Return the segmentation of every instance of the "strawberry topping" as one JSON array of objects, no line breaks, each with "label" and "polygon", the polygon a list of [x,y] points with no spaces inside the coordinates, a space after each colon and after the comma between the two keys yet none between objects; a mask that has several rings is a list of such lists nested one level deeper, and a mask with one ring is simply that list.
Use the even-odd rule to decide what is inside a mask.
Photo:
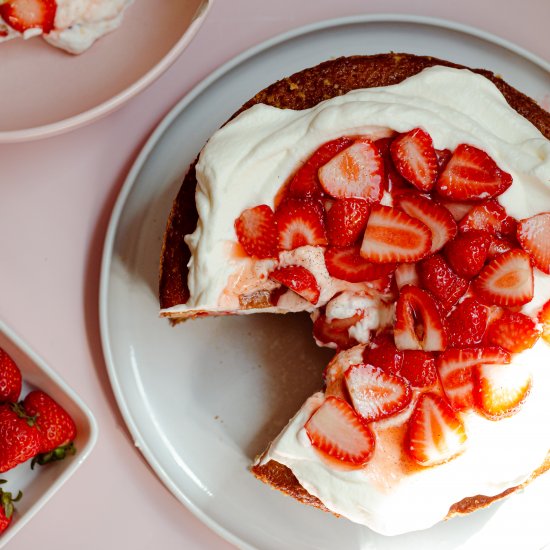
[{"label": "strawberry topping", "polygon": [[327,242],[324,223],[324,213],[323,208],[320,202],[311,200],[305,200],[289,199],[282,202],[277,209],[275,213],[275,221],[277,225],[279,234],[279,247],[284,250],[291,250],[305,245],[320,246],[325,246]]},{"label": "strawberry topping", "polygon": [[496,234],[508,236],[514,236],[517,228],[517,223],[515,219],[507,214],[506,210],[495,200],[489,200],[471,208],[467,214],[462,219],[459,224],[459,231],[464,232],[474,230],[479,230],[486,231],[491,234]]},{"label": "strawberry topping", "polygon": [[452,241],[447,244],[444,251],[446,259],[453,270],[458,276],[467,279],[471,279],[480,273],[484,265],[487,258],[492,239],[489,233],[485,231],[472,230],[466,233],[460,234]]},{"label": "strawberry topping", "polygon": [[18,32],[23,33],[30,29],[41,29],[44,34],[46,34],[53,30],[57,5],[56,0],[10,0],[6,3],[0,3],[0,17],[11,27]]},{"label": "strawberry topping", "polygon": [[434,194],[433,199],[434,201],[448,209],[451,214],[456,222],[461,221],[468,213],[472,209],[473,205],[471,203],[454,201],[448,199]]},{"label": "strawberry topping", "polygon": [[506,190],[512,183],[511,175],[501,170],[487,153],[470,145],[459,144],[436,183],[437,192],[442,196],[461,201],[478,201],[498,196]]},{"label": "strawberry topping", "polygon": [[369,346],[363,350],[363,361],[368,365],[372,365],[381,369],[391,374],[400,374],[403,361],[403,352],[398,350],[395,346],[393,339],[390,334],[382,333],[374,337]]},{"label": "strawberry topping", "polygon": [[429,352],[414,350],[403,350],[403,361],[400,374],[409,381],[413,387],[422,388],[427,388],[433,386],[437,380],[437,373],[435,363],[434,355]]},{"label": "strawberry topping", "polygon": [[325,251],[325,261],[328,272],[333,277],[347,281],[352,282],[374,281],[390,274],[395,270],[395,264],[379,264],[368,261],[359,255],[359,247],[338,248],[330,247]]},{"label": "strawberry topping", "polygon": [[500,316],[492,322],[487,332],[486,341],[489,345],[494,345],[499,346],[513,353],[519,353],[534,346],[541,334],[535,322],[529,317],[519,312],[515,312],[507,310],[502,310]]},{"label": "strawberry topping", "polygon": [[522,247],[531,257],[535,266],[546,274],[550,274],[550,212],[545,212],[520,221],[517,230],[517,237]]},{"label": "strawberry topping", "polygon": [[362,235],[366,226],[369,214],[369,209],[367,201],[363,199],[351,198],[349,199],[341,199],[335,201],[327,212],[326,219],[327,235],[329,244],[333,246],[344,247],[352,245],[357,242]]},{"label": "strawberry topping", "polygon": [[489,308],[472,297],[468,297],[456,306],[447,319],[447,323],[448,343],[449,347],[455,347],[464,348],[479,345],[483,340],[489,320]]},{"label": "strawberry topping", "polygon": [[270,278],[278,282],[292,290],[305,299],[313,304],[318,302],[320,294],[320,290],[317,281],[311,272],[302,266],[290,266],[277,269],[270,273]]},{"label": "strawberry topping", "polygon": [[277,256],[278,242],[278,234],[274,219],[274,214],[270,207],[266,205],[260,205],[255,207],[244,210],[235,223],[235,228],[238,240],[248,255],[257,258],[272,258]]}]

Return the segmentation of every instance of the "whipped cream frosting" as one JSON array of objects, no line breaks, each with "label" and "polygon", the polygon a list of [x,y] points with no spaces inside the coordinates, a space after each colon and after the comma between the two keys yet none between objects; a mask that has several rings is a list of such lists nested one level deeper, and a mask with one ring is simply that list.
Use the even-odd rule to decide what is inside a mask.
[{"label": "whipped cream frosting", "polygon": [[[190,297],[187,303],[164,310],[168,314],[198,310],[215,312],[238,308],[238,300],[220,302],[221,297],[228,295],[226,289],[230,277],[247,270],[250,259],[228,254],[237,239],[233,223],[243,210],[261,204],[273,206],[277,193],[299,164],[324,143],[342,136],[362,134],[377,139],[388,135],[389,128],[402,133],[419,126],[430,134],[437,149],[454,149],[459,143],[468,143],[486,151],[501,168],[513,176],[514,184],[498,198],[509,214],[520,220],[550,208],[550,144],[534,126],[511,108],[497,88],[487,79],[470,71],[435,66],[392,86],[357,90],[323,102],[310,109],[300,111],[279,109],[261,103],[242,113],[214,134],[202,151],[196,167],[197,181],[196,203],[199,216],[196,231],[185,239],[192,253],[188,281]],[[325,299],[329,293],[324,292],[322,270],[314,272]],[[292,298],[295,308],[309,309],[307,303],[300,298]],[[535,287],[548,284],[537,271]],[[279,308],[270,308],[263,311],[284,311],[279,303]],[[536,299],[530,307],[541,307]]]}]

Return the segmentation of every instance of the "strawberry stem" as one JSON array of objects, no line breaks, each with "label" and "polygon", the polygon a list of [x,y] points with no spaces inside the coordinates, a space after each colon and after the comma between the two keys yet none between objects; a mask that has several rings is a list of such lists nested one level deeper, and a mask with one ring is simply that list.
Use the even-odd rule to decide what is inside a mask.
[{"label": "strawberry stem", "polygon": [[[16,497],[13,497],[11,492],[3,491],[0,487],[0,506],[3,508],[5,516],[8,520],[13,515],[14,509],[13,503],[19,501],[22,497],[22,493],[23,492],[19,491]],[[6,480],[0,480],[0,484],[6,483]]]},{"label": "strawberry stem", "polygon": [[65,459],[69,455],[73,455],[77,452],[73,442],[71,442],[65,445],[62,445],[51,451],[44,453],[39,454],[32,459],[31,464],[31,469],[34,469],[35,464],[44,465],[53,462]]}]

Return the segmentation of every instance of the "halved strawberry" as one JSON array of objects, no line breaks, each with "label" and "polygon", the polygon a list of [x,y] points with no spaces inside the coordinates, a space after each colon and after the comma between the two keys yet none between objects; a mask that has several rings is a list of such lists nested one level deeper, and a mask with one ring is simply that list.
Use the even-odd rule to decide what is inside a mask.
[{"label": "halved strawberry", "polygon": [[437,181],[436,186],[437,191],[440,195],[457,200],[466,200],[477,201],[495,197],[504,192],[512,183],[512,176],[499,168],[491,157],[483,151],[473,146],[465,144],[459,144]]},{"label": "halved strawberry", "polygon": [[376,204],[372,209],[364,236],[360,254],[367,260],[377,263],[415,262],[429,254],[432,244],[431,231],[425,224],[397,209]]},{"label": "halved strawberry", "polygon": [[345,400],[330,395],[313,414],[305,425],[306,432],[313,446],[327,456],[352,466],[361,466],[367,463],[372,456],[375,446],[375,439],[372,432],[365,422]]},{"label": "halved strawberry", "polygon": [[415,408],[408,422],[407,436],[405,442],[405,449],[414,460],[423,466],[431,466],[443,463],[455,457],[463,451],[467,437],[464,425],[448,403],[440,396],[431,392],[427,392],[420,395]]},{"label": "halved strawberry", "polygon": [[337,154],[326,164],[319,169],[319,180],[324,191],[329,195],[335,198],[363,198],[371,202],[375,202],[381,199],[383,191],[383,182],[384,170],[383,161],[378,148],[373,142],[367,139],[358,139],[351,146]]},{"label": "halved strawberry", "polygon": [[447,319],[447,327],[448,343],[449,347],[467,348],[473,346],[479,345],[483,340],[489,321],[489,308],[479,302],[473,297],[468,297],[456,306]]},{"label": "halved strawberry", "polygon": [[439,309],[433,297],[427,292],[415,286],[409,285],[401,288],[401,293],[397,301],[396,312],[396,320],[394,328],[394,338],[397,348],[401,350],[411,350],[440,351],[445,349],[447,341],[446,333]]},{"label": "halved strawberry", "polygon": [[404,263],[398,265],[395,271],[395,279],[398,289],[401,289],[404,285],[409,285],[420,286],[420,281],[415,263]]},{"label": "halved strawberry", "polygon": [[506,210],[495,200],[488,200],[473,207],[469,211],[461,220],[459,224],[459,231],[464,232],[475,230],[480,230],[485,231],[492,235],[496,234],[510,236],[515,235],[517,224],[516,220],[507,214]]},{"label": "halved strawberry", "polygon": [[363,199],[353,198],[336,200],[326,214],[326,224],[328,241],[332,246],[344,247],[353,245],[363,233],[366,226],[369,214],[369,207],[367,201]]},{"label": "halved strawberry", "polygon": [[533,272],[528,254],[520,250],[513,250],[498,256],[485,266],[474,282],[474,287],[478,296],[487,304],[505,306],[516,306],[525,304],[531,301],[534,289]]},{"label": "halved strawberry", "polygon": [[392,143],[390,149],[392,158],[395,166],[401,175],[418,189],[425,192],[431,190],[437,179],[439,166],[436,152],[434,148],[432,140],[429,134],[420,128],[416,128],[395,138]]},{"label": "halved strawberry", "polygon": [[308,198],[319,198],[322,194],[322,189],[319,182],[318,173],[319,169],[333,158],[337,154],[351,145],[354,141],[352,138],[342,137],[324,144],[313,153],[297,171],[291,180],[288,189],[288,196],[301,199]]},{"label": "halved strawberry", "polygon": [[512,355],[498,347],[448,349],[437,358],[437,366],[439,377],[445,393],[452,407],[456,410],[464,410],[473,408],[474,404],[473,389],[473,367],[480,364],[505,364],[510,362]]},{"label": "halved strawberry", "polygon": [[242,245],[246,253],[250,256],[258,258],[272,258],[277,256],[278,242],[278,234],[274,219],[274,214],[271,208],[267,205],[260,205],[255,207],[244,210],[235,222],[235,229],[239,243]]},{"label": "halved strawberry", "polygon": [[365,421],[370,422],[391,416],[402,410],[410,403],[412,395],[409,384],[399,376],[393,375],[371,365],[360,364],[351,366],[345,373],[345,381],[354,409]]},{"label": "halved strawberry", "polygon": [[359,247],[351,246],[352,247],[342,248],[329,247],[325,252],[325,261],[328,272],[333,277],[351,282],[373,281],[391,274],[395,269],[395,264],[379,264],[368,261],[359,255]]},{"label": "halved strawberry", "polygon": [[323,246],[327,245],[327,241],[324,223],[324,212],[320,201],[308,200],[287,199],[280,204],[275,213],[275,222],[278,228],[279,243],[279,247],[284,250],[291,250],[306,245],[319,246]]},{"label": "halved strawberry", "polygon": [[418,265],[418,269],[422,286],[431,292],[438,300],[445,311],[449,311],[454,304],[465,294],[469,286],[469,282],[456,274],[450,267],[441,254],[436,254],[424,260]]},{"label": "halved strawberry", "polygon": [[490,325],[485,339],[488,345],[494,345],[499,346],[513,353],[519,353],[534,346],[542,332],[537,328],[537,324],[529,317],[519,312],[515,312],[503,309],[499,317],[493,320]]},{"label": "halved strawberry", "polygon": [[517,237],[522,247],[531,257],[535,266],[545,273],[550,274],[550,212],[545,212],[520,221],[517,230]]},{"label": "halved strawberry", "polygon": [[454,238],[457,232],[457,225],[449,211],[444,207],[437,204],[431,200],[419,195],[401,195],[396,198],[396,206],[402,209],[410,216],[419,220],[427,226],[431,230],[432,243],[430,253],[438,252],[446,243]]},{"label": "halved strawberry", "polygon": [[506,238],[502,238],[495,235],[492,237],[487,254],[487,260],[491,260],[502,254],[511,250],[517,248],[517,244],[513,243],[513,242]]},{"label": "halved strawberry", "polygon": [[542,338],[550,345],[550,299],[544,305],[539,313],[538,318],[539,322],[542,324]]},{"label": "halved strawberry", "polygon": [[437,375],[434,354],[430,352],[415,350],[403,350],[403,361],[400,373],[413,387],[424,388],[433,386],[437,380]]},{"label": "halved strawberry", "polygon": [[394,138],[392,137],[378,139],[374,144],[377,146],[384,161],[385,188],[392,196],[396,196],[404,192],[410,192],[413,188],[398,171],[395,166],[391,157],[390,150],[390,145]]},{"label": "halved strawberry", "polygon": [[56,0],[10,0],[6,2],[0,2],[0,17],[11,27],[18,32],[23,33],[30,29],[40,29],[46,34],[53,30],[57,5]]},{"label": "halved strawberry", "polygon": [[315,320],[313,324],[313,337],[322,344],[334,344],[340,350],[350,348],[357,345],[357,341],[349,335],[349,328],[353,325],[361,320],[361,315],[355,315],[351,320],[350,324],[343,324],[341,319],[335,319],[330,323],[324,314],[320,314]]},{"label": "halved strawberry", "polygon": [[468,214],[468,213],[473,207],[472,203],[466,202],[453,201],[449,199],[440,196],[435,193],[432,197],[434,201],[448,209],[451,214],[456,222],[458,222]]},{"label": "halved strawberry", "polygon": [[491,235],[485,231],[472,230],[466,233],[457,235],[456,238],[447,244],[444,251],[446,259],[453,270],[457,275],[465,279],[471,279],[480,273],[485,263],[492,240]]},{"label": "halved strawberry", "polygon": [[311,272],[302,266],[289,266],[276,269],[269,274],[270,278],[282,284],[313,304],[317,304],[320,294],[320,290],[317,281]]},{"label": "halved strawberry", "polygon": [[393,337],[387,333],[381,333],[373,338],[369,346],[363,350],[363,357],[364,363],[372,365],[381,369],[391,374],[399,374],[403,360],[403,352],[396,348]]},{"label": "halved strawberry", "polygon": [[510,416],[516,413],[526,398],[531,388],[531,375],[525,364],[517,363],[513,364],[485,364],[479,365],[473,370],[474,402],[478,411],[490,419],[495,420]]}]

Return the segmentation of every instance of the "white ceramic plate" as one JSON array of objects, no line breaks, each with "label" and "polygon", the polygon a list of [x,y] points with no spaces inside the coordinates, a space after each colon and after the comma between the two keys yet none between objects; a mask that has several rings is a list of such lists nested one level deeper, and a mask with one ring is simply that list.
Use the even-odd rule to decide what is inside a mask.
[{"label": "white ceramic plate", "polygon": [[309,320],[301,316],[277,316],[261,315],[190,321],[175,327],[158,318],[157,271],[164,224],[184,173],[207,139],[245,100],[269,83],[298,70],[339,55],[376,53],[389,50],[434,55],[467,65],[489,68],[534,98],[541,99],[550,91],[550,69],[544,62],[506,42],[471,29],[437,20],[404,16],[367,16],[321,23],[283,35],[250,50],[218,70],[180,102],[156,130],[132,168],[114,210],[106,240],[103,259],[100,302],[103,347],[114,391],[125,419],[137,445],[166,486],[199,517],[228,540],[242,547],[269,549],[378,549],[417,548],[437,550],[494,547],[496,539],[509,548],[537,549],[550,539],[545,511],[550,478],[535,482],[528,490],[491,509],[439,525],[427,531],[391,538],[376,535],[370,530],[294,502],[256,481],[247,470],[251,461],[279,431],[307,397],[321,385],[321,370],[330,354],[313,346]]},{"label": "white ceramic plate", "polygon": [[76,455],[43,467],[37,466],[31,471],[30,462],[26,462],[7,472],[0,474],[0,479],[6,479],[7,483],[1,487],[15,496],[20,489],[23,493],[23,499],[15,504],[16,512],[9,527],[0,537],[0,548],[4,546],[36,513],[44,505],[87,458],[96,442],[97,436],[97,425],[92,413],[79,397],[27,344],[0,320],[0,345],[12,358],[21,370],[23,378],[23,386],[21,398],[34,389],[42,389],[63,406],[75,421],[77,428],[77,436],[75,443],[77,451]]},{"label": "white ceramic plate", "polygon": [[0,143],[22,141],[54,135],[85,124],[110,112],[145,88],[163,73],[187,46],[204,20],[213,0],[165,0],[153,3],[149,0],[137,0],[127,9],[120,27],[97,41],[89,50],[77,56],[70,55],[47,44],[40,37],[29,40],[16,39],[0,44],[1,56],[0,101]]}]

